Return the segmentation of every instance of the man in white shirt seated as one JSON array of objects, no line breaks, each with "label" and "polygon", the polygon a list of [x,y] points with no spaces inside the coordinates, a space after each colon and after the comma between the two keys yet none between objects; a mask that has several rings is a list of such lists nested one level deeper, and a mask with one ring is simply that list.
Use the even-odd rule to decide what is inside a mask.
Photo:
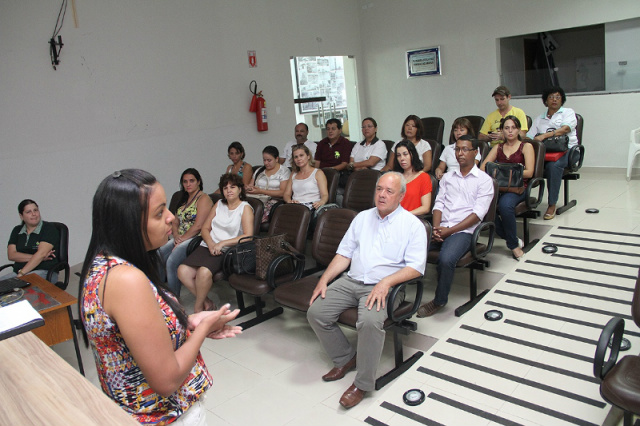
[{"label": "man in white shirt seated", "polygon": [[308,126],[304,123],[298,123],[295,127],[295,141],[291,141],[286,144],[283,150],[282,155],[279,159],[280,164],[283,164],[288,167],[292,166],[291,162],[293,145],[302,144],[306,145],[309,149],[312,159],[315,155],[317,144],[313,141],[307,139],[309,131]]},{"label": "man in white shirt seated", "polygon": [[441,179],[438,193],[433,210],[433,232],[431,249],[440,249],[439,260],[437,267],[438,281],[435,298],[431,301],[421,306],[418,311],[418,317],[428,317],[442,309],[446,304],[453,279],[456,265],[460,258],[471,249],[472,236],[475,229],[487,213],[493,197],[493,182],[491,177],[476,166],[475,157],[478,151],[478,141],[461,138],[456,142],[455,153],[461,169],[447,172]]},{"label": "man in white shirt seated", "polygon": [[[341,397],[340,404],[347,408],[357,405],[368,391],[374,390],[376,373],[384,343],[385,333],[383,326],[387,316],[386,303],[390,288],[403,282],[418,278],[424,274],[428,241],[424,224],[416,217],[401,207],[400,202],[406,190],[406,183],[401,173],[390,172],[379,177],[375,194],[375,208],[363,211],[356,216],[342,240],[335,256],[321,277],[312,295],[307,316],[309,322],[336,367],[323,376],[323,381],[341,380],[347,372],[357,367],[357,372],[354,382]],[[352,307],[358,307],[358,336],[357,351],[349,342],[336,322],[341,313]],[[341,274],[340,278],[328,286],[330,282]],[[349,267],[349,273],[342,274]]]}]

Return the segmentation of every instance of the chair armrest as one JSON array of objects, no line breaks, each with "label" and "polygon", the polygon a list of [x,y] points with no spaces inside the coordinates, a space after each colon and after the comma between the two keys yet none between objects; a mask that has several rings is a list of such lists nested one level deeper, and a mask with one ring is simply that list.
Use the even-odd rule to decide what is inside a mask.
[{"label": "chair armrest", "polygon": [[584,145],[576,145],[568,151],[568,163],[567,170],[572,173],[577,172],[582,166],[584,158],[585,150]]},{"label": "chair armrest", "polygon": [[[387,299],[387,308],[388,318],[395,322],[399,322],[411,317],[415,314],[420,306],[422,300],[423,288],[422,276],[419,278],[407,281],[393,286]],[[396,317],[394,307],[395,302],[400,292],[404,290],[407,285],[416,285],[416,293],[411,310],[407,314]]]},{"label": "chair armrest", "polygon": [[11,263],[9,264],[7,264],[0,266],[0,271],[1,271],[9,267],[13,267],[13,264]]},{"label": "chair armrest", "polygon": [[305,260],[304,256],[300,257],[295,256],[291,254],[283,254],[276,257],[269,265],[267,272],[267,282],[271,288],[275,288],[281,283],[277,283],[275,274],[279,265],[283,262],[289,259],[294,263],[294,275],[292,279],[286,282],[296,281],[300,279],[304,272]]},{"label": "chair armrest", "polygon": [[198,235],[199,236],[194,237],[189,243],[187,247],[187,251],[186,252],[187,256],[191,254],[200,244],[202,241],[202,237]]},{"label": "chair armrest", "polygon": [[[471,247],[471,252],[472,256],[475,260],[484,258],[492,249],[494,241],[495,235],[495,226],[494,222],[483,222],[477,227],[476,227],[472,236]],[[477,251],[477,245],[480,234],[487,229],[489,233],[487,247],[484,251],[480,252]]]},{"label": "chair armrest", "polygon": [[[542,201],[544,195],[545,187],[545,182],[544,178],[534,178],[530,180],[528,185],[525,191],[525,203],[528,209],[533,209],[537,208]],[[538,188],[538,193],[537,197],[533,203],[531,201],[531,192],[535,189],[533,188]]]},{"label": "chair armrest", "polygon": [[[594,367],[594,376],[599,380],[603,380],[606,375],[613,367],[616,364],[624,331],[624,320],[614,316],[603,329],[597,344],[593,365]],[[608,345],[613,335],[613,340],[608,361],[603,361],[608,350]]]},{"label": "chair armrest", "polygon": [[56,272],[60,272],[60,271],[64,270],[65,274],[65,278],[63,282],[58,281],[58,282],[54,284],[63,290],[67,288],[69,280],[70,268],[68,263],[64,262],[59,262],[50,268],[47,273],[46,280],[51,282],[52,275]]}]

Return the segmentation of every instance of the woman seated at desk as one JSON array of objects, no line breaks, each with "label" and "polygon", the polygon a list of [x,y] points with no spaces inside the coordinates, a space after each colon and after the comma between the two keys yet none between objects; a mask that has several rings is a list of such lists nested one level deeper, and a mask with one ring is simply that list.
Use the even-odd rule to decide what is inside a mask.
[{"label": "woman seated at desk", "polygon": [[92,234],[82,270],[79,294],[79,309],[84,328],[85,343],[90,341],[102,390],[137,421],[143,424],[168,424],[180,419],[185,424],[203,424],[206,411],[200,400],[213,382],[200,353],[200,348],[206,337],[217,339],[234,336],[241,331],[239,327],[226,325],[238,315],[238,310],[230,311],[228,305],[217,311],[187,315],[177,300],[159,280],[157,269],[158,258],[156,250],[166,242],[174,217],[167,208],[165,191],[152,175],[142,170],[130,169],[115,172],[101,182],[93,199]]},{"label": "woman seated at desk", "polygon": [[220,177],[219,189],[223,196],[213,207],[206,220],[201,233],[203,241],[186,259],[178,269],[178,278],[196,298],[193,312],[216,310],[215,304],[207,297],[213,283],[213,276],[222,269],[223,253],[232,246],[238,243],[240,239],[253,235],[254,214],[252,208],[247,201],[244,186],[241,178],[234,174],[225,174]]},{"label": "woman seated at desk", "polygon": [[[22,223],[12,229],[7,248],[7,258],[13,262],[13,272],[3,275],[0,279],[5,279],[13,277],[20,277],[32,273],[36,274],[46,279],[48,270],[56,264],[55,255],[60,243],[60,234],[53,224],[41,220],[38,204],[30,199],[24,199],[18,206],[19,215]],[[51,279],[53,283],[57,281],[58,273],[54,272]]]},{"label": "woman seated at desk", "polygon": [[246,188],[246,191],[249,196],[253,196],[261,200],[264,205],[264,211],[261,223],[266,223],[268,219],[273,206],[277,203],[282,201],[290,174],[290,170],[279,162],[279,150],[274,146],[267,146],[262,150],[263,162],[263,166],[257,169],[250,183]]},{"label": "woman seated at desk", "polygon": [[394,156],[395,160],[394,171],[402,173],[406,181],[406,192],[400,204],[404,209],[417,216],[423,215],[429,213],[431,209],[431,195],[432,187],[430,175],[426,173],[422,170],[423,164],[412,142],[404,140],[396,144]]}]

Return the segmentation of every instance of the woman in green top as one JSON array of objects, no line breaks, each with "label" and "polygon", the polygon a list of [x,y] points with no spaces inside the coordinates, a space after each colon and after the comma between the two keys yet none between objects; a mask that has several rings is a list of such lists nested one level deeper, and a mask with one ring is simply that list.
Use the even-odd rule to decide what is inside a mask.
[{"label": "woman in green top", "polygon": [[[48,269],[55,265],[55,253],[60,241],[60,236],[55,226],[50,223],[41,220],[38,204],[30,199],[25,199],[18,205],[18,210],[22,223],[13,229],[8,243],[7,252],[8,259],[14,262],[13,272],[0,278],[3,279],[16,276],[20,277],[27,274],[34,273],[46,279]],[[52,275],[52,282],[57,281],[57,272]]]},{"label": "woman in green top", "polygon": [[189,168],[182,173],[180,181],[181,197],[172,226],[173,239],[158,249],[158,254],[166,266],[167,287],[179,298],[182,285],[177,276],[177,267],[187,258],[187,250],[190,240],[198,235],[213,205],[209,196],[203,192],[203,184],[199,172],[194,168]]}]

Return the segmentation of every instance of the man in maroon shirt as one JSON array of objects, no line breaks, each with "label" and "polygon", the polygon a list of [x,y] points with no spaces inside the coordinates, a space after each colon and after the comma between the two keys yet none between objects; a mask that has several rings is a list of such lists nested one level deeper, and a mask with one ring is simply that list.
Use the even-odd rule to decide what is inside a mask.
[{"label": "man in maroon shirt", "polygon": [[338,171],[346,169],[349,162],[352,146],[351,142],[347,139],[341,136],[342,123],[337,118],[331,118],[326,123],[327,137],[321,140],[318,144],[314,159],[316,168],[327,167],[331,167]]}]

